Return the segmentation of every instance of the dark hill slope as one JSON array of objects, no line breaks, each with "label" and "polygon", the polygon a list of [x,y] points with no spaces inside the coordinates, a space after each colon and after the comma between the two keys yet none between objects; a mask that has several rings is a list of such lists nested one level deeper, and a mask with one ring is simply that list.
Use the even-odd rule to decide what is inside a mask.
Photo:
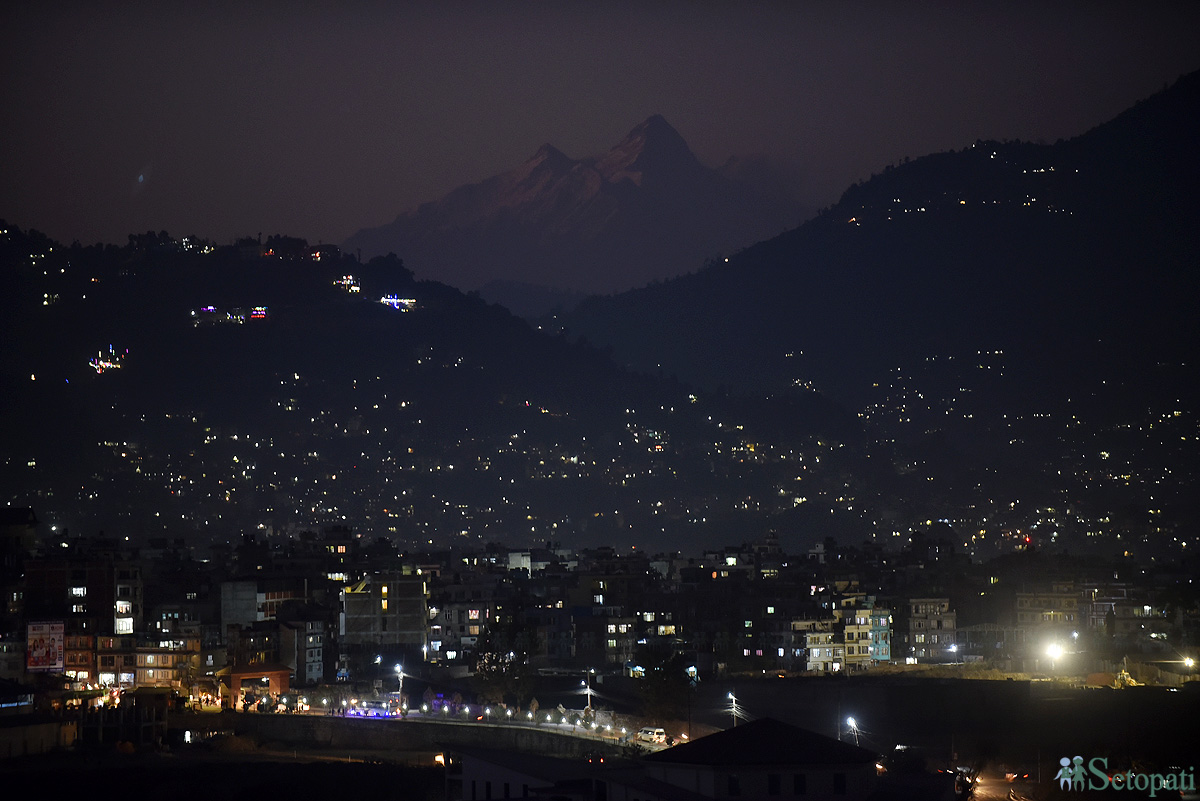
[{"label": "dark hill slope", "polygon": [[[284,531],[336,525],[406,544],[479,544],[489,542],[656,543],[669,547],[758,536],[776,510],[735,511],[732,498],[771,496],[790,464],[746,465],[739,449],[744,438],[773,442],[789,452],[821,437],[854,438],[856,423],[810,397],[749,406],[693,396],[669,381],[626,373],[600,351],[538,330],[503,309],[437,282],[419,281],[394,257],[356,263],[245,257],[233,248],[204,253],[174,251],[168,236],[157,249],[63,247],[9,227],[0,234],[0,276],[8,290],[0,301],[0,372],[5,414],[0,417],[0,482],[6,503],[37,508],[39,518],[82,532],[116,531],[138,540],[163,535],[224,541],[249,531]],[[382,296],[395,296],[398,309],[379,302]],[[89,359],[111,362],[98,373]]]},{"label": "dark hill slope", "polygon": [[561,321],[571,332],[612,347],[617,358],[641,369],[663,368],[698,383],[760,389],[808,380],[841,396],[857,398],[889,368],[933,355],[1004,349],[1020,355],[1031,376],[1066,366],[1085,367],[1126,357],[1146,362],[1183,358],[1195,351],[1198,331],[1193,309],[1200,253],[1190,223],[1197,218],[1200,162],[1196,128],[1185,121],[1200,117],[1200,76],[1193,74],[1106,124],[1075,139],[1050,146],[989,142],[904,163],[849,189],[838,204],[798,229],[753,247],[696,274],[610,298],[591,299]]}]

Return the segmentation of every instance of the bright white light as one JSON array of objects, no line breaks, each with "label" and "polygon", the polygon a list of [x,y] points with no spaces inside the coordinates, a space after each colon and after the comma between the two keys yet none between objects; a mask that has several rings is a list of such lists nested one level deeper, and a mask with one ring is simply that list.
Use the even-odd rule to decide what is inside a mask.
[{"label": "bright white light", "polygon": [[1057,644],[1052,644],[1047,647],[1046,652],[1050,658],[1056,660],[1062,656],[1063,650],[1061,646]]},{"label": "bright white light", "polygon": [[857,727],[856,721],[854,717],[848,717],[846,722],[849,727],[853,729]]}]

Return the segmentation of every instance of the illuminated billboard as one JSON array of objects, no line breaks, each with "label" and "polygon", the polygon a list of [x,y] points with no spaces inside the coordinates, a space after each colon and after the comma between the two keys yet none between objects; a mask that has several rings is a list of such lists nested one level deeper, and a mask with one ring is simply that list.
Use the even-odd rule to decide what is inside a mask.
[{"label": "illuminated billboard", "polygon": [[27,628],[26,659],[26,672],[61,672],[64,668],[64,622],[30,622]]}]

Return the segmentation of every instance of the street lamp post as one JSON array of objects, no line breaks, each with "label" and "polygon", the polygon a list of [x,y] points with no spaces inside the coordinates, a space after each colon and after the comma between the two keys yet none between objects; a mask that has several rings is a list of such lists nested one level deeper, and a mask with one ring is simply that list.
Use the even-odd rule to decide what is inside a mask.
[{"label": "street lamp post", "polygon": [[733,728],[737,726],[737,700],[735,695],[733,692],[729,692],[727,696],[731,703],[730,708]]},{"label": "street lamp post", "polygon": [[586,688],[587,704],[586,709],[591,712],[592,706],[592,689],[590,683],[592,675],[595,673],[595,670],[589,668],[585,675],[585,682],[582,682]]}]

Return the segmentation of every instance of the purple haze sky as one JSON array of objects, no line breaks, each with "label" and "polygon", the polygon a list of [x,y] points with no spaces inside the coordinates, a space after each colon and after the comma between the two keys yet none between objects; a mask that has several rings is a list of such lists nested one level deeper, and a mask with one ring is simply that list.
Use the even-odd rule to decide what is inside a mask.
[{"label": "purple haze sky", "polygon": [[672,3],[595,1],[574,3],[349,2],[207,3],[28,3],[6,12],[0,35],[2,125],[0,129],[0,219],[65,240],[125,242],[128,233],[164,229],[177,236],[193,233],[224,243],[239,235],[282,233],[337,242],[362,227],[389,223],[401,210],[522,163],[547,140],[574,158],[604,151],[649,114],[663,113],[704,162],[716,167],[732,155],[766,154],[794,165],[797,194],[814,206],[829,204],[850,184],[901,158],[965,146],[979,138],[1049,140],[1080,134],[1200,65],[1200,3],[1090,2],[788,2]]}]

